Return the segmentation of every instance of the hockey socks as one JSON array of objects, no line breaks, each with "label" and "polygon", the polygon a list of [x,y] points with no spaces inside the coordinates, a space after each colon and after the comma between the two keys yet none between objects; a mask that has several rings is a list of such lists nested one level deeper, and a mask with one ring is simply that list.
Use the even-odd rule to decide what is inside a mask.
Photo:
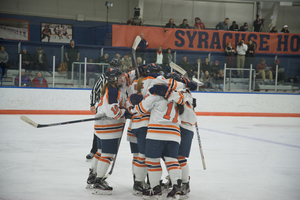
[{"label": "hockey socks", "polygon": [[94,158],[92,160],[92,164],[91,168],[95,173],[97,171],[97,167],[99,159],[101,156],[101,149],[98,149],[98,150],[94,156]]},{"label": "hockey socks", "polygon": [[181,176],[182,180],[182,183],[186,183],[189,182],[189,166],[188,166],[186,157],[182,156],[178,156],[178,161],[182,170],[182,178]]},{"label": "hockey socks", "polygon": [[148,168],[148,174],[150,183],[150,187],[153,188],[158,185],[160,185],[160,181],[162,174],[162,170],[160,162],[160,158],[146,158],[145,162]]},{"label": "hockey socks", "polygon": [[138,154],[138,156],[135,163],[134,164],[134,168],[135,180],[140,182],[144,182],[147,175],[148,170],[147,167],[146,163],[145,162],[146,159],[144,154]]},{"label": "hockey socks", "polygon": [[111,162],[113,159],[114,154],[102,153],[100,159],[99,157],[99,162],[97,168],[97,177],[104,177],[109,167]]},{"label": "hockey socks", "polygon": [[177,184],[177,180],[180,180],[181,178],[181,168],[177,159],[169,157],[164,157],[165,159],[165,163],[170,176],[170,178],[172,182],[173,186],[175,184]]}]

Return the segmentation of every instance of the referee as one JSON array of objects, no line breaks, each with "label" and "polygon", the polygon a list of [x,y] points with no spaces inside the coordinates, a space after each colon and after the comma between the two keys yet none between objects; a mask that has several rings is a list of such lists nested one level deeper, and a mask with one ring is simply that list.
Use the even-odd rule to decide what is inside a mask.
[{"label": "referee", "polygon": [[[99,102],[101,93],[101,90],[104,85],[107,81],[105,74],[102,74],[97,81],[93,87],[91,92],[90,99],[91,100],[90,105],[91,105],[90,110],[93,114],[96,114],[96,108],[95,106],[96,102]],[[97,151],[97,137],[94,133],[93,136],[94,134],[93,140],[92,147],[89,154],[86,157],[87,160],[92,159]]]}]

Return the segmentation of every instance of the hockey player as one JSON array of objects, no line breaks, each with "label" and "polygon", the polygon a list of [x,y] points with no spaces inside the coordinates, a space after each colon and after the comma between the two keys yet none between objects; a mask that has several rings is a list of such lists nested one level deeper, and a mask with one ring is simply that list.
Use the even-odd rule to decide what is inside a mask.
[{"label": "hockey player", "polygon": [[49,24],[46,24],[44,29],[42,31],[41,36],[41,40],[42,40],[46,37],[48,37],[48,42],[50,42],[51,30],[49,26]]},{"label": "hockey player", "polygon": [[101,156],[100,156],[97,168],[97,174],[92,170],[92,174],[96,175],[96,179],[94,181],[94,189],[93,194],[111,194],[113,188],[108,185],[103,177],[106,173],[108,168],[109,168],[110,164],[118,150],[119,142],[123,131],[124,121],[123,116],[125,112],[125,109],[120,108],[122,97],[119,88],[122,84],[123,80],[121,76],[122,74],[120,70],[116,68],[109,68],[105,73],[106,78],[107,82],[103,87],[101,91],[101,95],[100,102],[97,109],[97,113],[96,117],[105,115],[103,119],[95,121],[95,125],[94,125],[96,134],[101,145]]},{"label": "hockey player", "polygon": [[[185,102],[183,112],[180,116],[181,122],[180,127],[181,135],[181,139],[178,156],[178,160],[180,164],[182,171],[182,179],[181,194],[181,198],[185,198],[188,197],[190,191],[189,186],[189,169],[187,159],[185,159],[189,157],[192,140],[194,134],[193,129],[193,125],[197,122],[197,118],[193,108],[195,105],[191,93],[189,89],[194,90],[197,88],[196,83],[192,82],[188,79],[183,77],[176,73],[170,73],[164,76],[167,79],[174,79],[179,82],[184,82],[186,86],[185,90],[181,92],[185,98]],[[152,90],[153,93],[160,95],[164,97],[166,92],[171,90],[162,85],[155,87],[156,91]]]},{"label": "hockey player", "polygon": [[[181,176],[180,167],[177,159],[180,139],[180,131],[179,127],[180,121],[178,117],[177,107],[174,102],[167,101],[162,97],[148,93],[145,97],[143,101],[136,105],[130,111],[134,113],[145,114],[151,110],[151,112],[147,132],[142,134],[139,130],[137,134],[139,149],[144,150],[144,154],[145,158],[139,160],[144,161],[142,164],[147,166],[151,189],[143,192],[143,196],[145,199],[154,198],[160,198],[161,192],[160,180],[162,172],[162,169],[160,165],[160,158],[163,156],[173,182],[173,190],[168,195],[168,197],[173,197],[180,194]],[[148,77],[145,79],[145,83],[152,79],[150,85],[159,80],[153,77],[156,73],[148,73]],[[150,66],[147,65],[146,71],[150,72],[155,69],[156,64],[149,64]],[[148,91],[147,84],[143,84],[144,89]],[[140,138],[146,140],[141,142],[140,142],[139,135],[141,135]],[[181,96],[179,102],[183,103],[183,99]],[[175,87],[176,83],[170,86]],[[164,78],[160,79],[164,81]],[[144,146],[141,149],[140,146]],[[143,151],[139,156],[143,154]]]}]

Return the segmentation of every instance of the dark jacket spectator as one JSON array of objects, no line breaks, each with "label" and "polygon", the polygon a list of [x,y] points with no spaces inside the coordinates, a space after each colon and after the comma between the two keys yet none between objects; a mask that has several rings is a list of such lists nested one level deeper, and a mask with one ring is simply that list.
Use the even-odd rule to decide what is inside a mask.
[{"label": "dark jacket spectator", "polygon": [[166,53],[164,55],[163,68],[164,73],[166,74],[170,72],[171,72],[170,63],[173,62],[174,62],[174,58],[172,54],[172,49],[170,48],[169,47],[166,51]]},{"label": "dark jacket spectator", "polygon": [[184,69],[187,73],[189,78],[192,78],[193,74],[193,68],[191,64],[189,64],[191,63],[187,61],[187,57],[185,55],[182,60],[178,65]]},{"label": "dark jacket spectator", "polygon": [[204,29],[205,31],[205,27],[206,28],[204,24],[199,17],[196,17],[195,20],[194,28],[197,29]]},{"label": "dark jacket spectator", "polygon": [[179,28],[186,29],[190,29],[190,27],[188,23],[188,20],[186,19],[184,19],[182,24],[179,25]]},{"label": "dark jacket spectator", "polygon": [[174,21],[172,18],[168,21],[170,22],[166,24],[165,27],[166,28],[176,28],[176,24],[175,26]]},{"label": "dark jacket spectator", "polygon": [[246,52],[246,57],[255,57],[255,52],[256,46],[251,39],[250,41],[249,39],[249,43],[247,44],[248,48]]},{"label": "dark jacket spectator", "polygon": [[201,71],[203,72],[208,71],[210,74],[211,70],[211,64],[213,63],[209,62],[209,60],[210,59],[206,58],[204,63],[201,64]]},{"label": "dark jacket spectator", "polygon": [[284,71],[280,70],[281,69],[281,65],[278,63],[280,63],[279,59],[276,59],[274,64],[271,66],[271,70],[273,74],[273,77],[276,77],[276,65],[278,65],[278,74],[277,81],[280,82],[285,82],[286,77]]},{"label": "dark jacket spectator", "polygon": [[236,23],[236,21],[233,21],[231,26],[229,28],[230,31],[238,31],[239,29],[239,27]]},{"label": "dark jacket spectator", "polygon": [[288,27],[289,26],[285,25],[284,26],[281,31],[281,32],[285,33],[289,33]]},{"label": "dark jacket spectator", "polygon": [[41,46],[40,48],[39,46],[38,51],[35,55],[33,60],[35,69],[40,70],[46,70],[47,64],[48,64],[48,60],[46,55],[43,51]]},{"label": "dark jacket spectator", "polygon": [[278,33],[277,28],[275,25],[274,28],[273,26],[270,32],[271,33]]},{"label": "dark jacket spectator", "polygon": [[1,76],[4,77],[2,76],[6,75],[6,70],[7,64],[9,57],[8,53],[5,50],[6,48],[3,44],[0,48],[0,67],[2,68],[2,72]]},{"label": "dark jacket spectator", "polygon": [[214,65],[211,66],[211,73],[213,76],[214,77],[217,75],[219,70],[220,70],[219,62],[217,59],[214,64]]},{"label": "dark jacket spectator", "polygon": [[[25,75],[25,69],[22,69],[21,74],[21,87],[29,87],[31,84],[31,80],[29,76],[27,75]],[[19,86],[19,75],[15,77],[15,86]]]},{"label": "dark jacket spectator", "polygon": [[248,31],[248,24],[245,22],[243,26],[241,26],[239,31]]},{"label": "dark jacket spectator", "polygon": [[[233,47],[231,42],[230,41],[227,45],[227,47],[225,49],[227,60],[227,68],[234,68],[234,56],[236,52],[234,48]],[[232,72],[233,74],[233,71]]]},{"label": "dark jacket spectator", "polygon": [[94,61],[97,63],[109,63],[108,56],[109,58],[109,56],[107,53],[105,54],[99,58],[98,58]]},{"label": "dark jacket spectator", "polygon": [[228,26],[229,18],[225,18],[225,20],[221,22],[219,22],[216,26],[216,30],[228,30]]},{"label": "dark jacket spectator", "polygon": [[23,69],[27,69],[31,70],[33,65],[31,54],[27,51],[27,47],[25,45],[22,50],[22,67]]},{"label": "dark jacket spectator", "polygon": [[37,72],[37,76],[32,80],[32,87],[42,87],[47,88],[48,86],[47,80],[44,78],[42,72],[38,71],[40,72]]},{"label": "dark jacket spectator", "polygon": [[262,23],[261,16],[259,15],[257,15],[257,19],[253,22],[254,30],[254,32],[260,32],[261,31],[261,27]]}]

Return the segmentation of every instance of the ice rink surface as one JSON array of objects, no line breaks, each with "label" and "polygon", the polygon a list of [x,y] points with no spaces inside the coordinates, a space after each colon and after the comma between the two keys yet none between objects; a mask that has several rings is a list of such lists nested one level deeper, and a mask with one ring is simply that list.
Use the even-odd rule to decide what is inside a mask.
[{"label": "ice rink surface", "polygon": [[[199,200],[300,200],[300,118],[271,118],[249,117],[198,117],[199,129],[206,162],[207,170],[203,171],[196,133],[194,137],[190,158],[187,160],[190,166],[191,186],[190,199]],[[0,115],[0,130],[1,134],[0,147],[0,199],[25,200],[49,200],[58,199],[87,200],[100,199],[110,200],[114,199],[137,200],[143,197],[135,196],[131,193],[133,183],[131,169],[132,156],[125,134],[122,140],[114,171],[107,181],[113,188],[113,194],[108,196],[93,195],[91,190],[85,189],[88,172],[91,162],[86,162],[85,158],[91,147],[93,132],[93,122],[82,123],[45,128],[35,128],[21,121],[19,115]],[[54,115],[26,115],[38,123],[52,123],[80,119],[89,118],[92,116]],[[166,199],[167,193],[163,193],[163,199]],[[167,172],[163,166],[165,176]]]}]

